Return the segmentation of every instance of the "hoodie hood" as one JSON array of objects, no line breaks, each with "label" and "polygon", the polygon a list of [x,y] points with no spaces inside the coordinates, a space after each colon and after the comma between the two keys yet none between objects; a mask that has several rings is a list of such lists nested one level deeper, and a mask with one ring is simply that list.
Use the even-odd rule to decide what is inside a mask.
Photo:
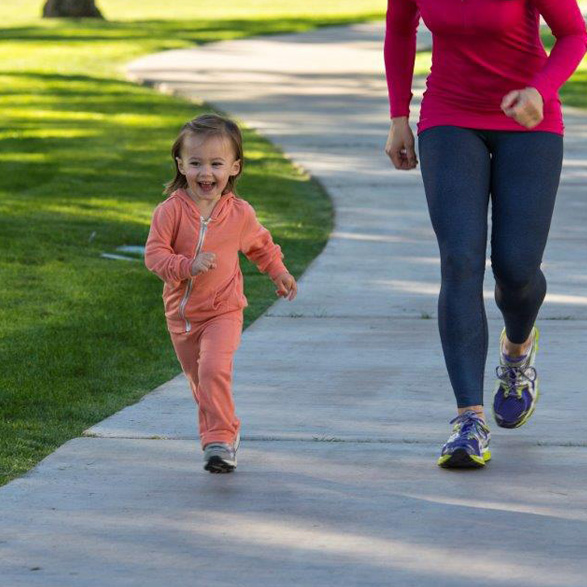
[{"label": "hoodie hood", "polygon": [[[231,192],[223,194],[215,206],[210,218],[210,221],[221,220],[226,216],[235,197],[235,195]],[[184,205],[186,205],[199,217],[202,215],[200,210],[194,200],[189,196],[184,188],[180,188],[173,194],[179,197]]]}]

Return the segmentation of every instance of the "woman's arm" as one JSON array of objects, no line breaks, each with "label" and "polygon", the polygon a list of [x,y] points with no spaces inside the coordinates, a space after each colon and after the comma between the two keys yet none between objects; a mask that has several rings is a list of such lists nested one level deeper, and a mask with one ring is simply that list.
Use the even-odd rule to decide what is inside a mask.
[{"label": "woman's arm", "polygon": [[536,74],[528,85],[537,89],[545,102],[555,97],[558,90],[572,75],[581,61],[587,49],[587,34],[584,20],[576,0],[533,0],[539,12],[547,23],[556,39],[554,46],[543,68]]},{"label": "woman's arm", "polygon": [[414,0],[388,0],[384,49],[384,57],[390,106],[390,113],[392,118],[409,116],[409,106],[412,96],[411,90],[416,52],[416,45],[417,29],[420,16],[419,11]]}]

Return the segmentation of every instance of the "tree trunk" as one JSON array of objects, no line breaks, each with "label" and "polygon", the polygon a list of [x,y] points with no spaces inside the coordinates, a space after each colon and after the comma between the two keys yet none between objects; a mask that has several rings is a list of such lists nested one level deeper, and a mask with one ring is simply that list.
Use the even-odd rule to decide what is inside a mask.
[{"label": "tree trunk", "polygon": [[43,9],[43,18],[51,17],[96,18],[103,18],[102,14],[96,6],[94,0],[47,0]]}]

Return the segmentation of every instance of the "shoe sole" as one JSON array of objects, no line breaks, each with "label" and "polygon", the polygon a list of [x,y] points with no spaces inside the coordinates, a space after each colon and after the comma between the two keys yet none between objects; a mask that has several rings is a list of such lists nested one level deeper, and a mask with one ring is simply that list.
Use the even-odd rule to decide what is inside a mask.
[{"label": "shoe sole", "polygon": [[439,457],[437,464],[443,468],[483,468],[490,459],[491,461],[491,454],[489,450],[485,450],[481,457],[467,453],[466,449],[456,449],[453,453]]},{"label": "shoe sole", "polygon": [[[529,421],[534,412],[540,395],[539,390],[539,380],[537,376],[535,380],[536,392],[535,397],[529,410],[518,423],[511,425],[504,425],[498,421],[498,420],[492,403],[492,412],[494,420],[499,427],[506,429],[514,429],[519,428]],[[539,340],[540,334],[538,328],[534,326],[536,333],[534,343],[534,355],[536,355],[539,349]],[[500,384],[499,382],[494,393],[494,399],[500,388]]]},{"label": "shoe sole", "polygon": [[217,456],[213,456],[204,464],[204,469],[209,472],[218,474],[229,473],[233,472],[236,468],[236,463],[231,463],[224,460]]}]

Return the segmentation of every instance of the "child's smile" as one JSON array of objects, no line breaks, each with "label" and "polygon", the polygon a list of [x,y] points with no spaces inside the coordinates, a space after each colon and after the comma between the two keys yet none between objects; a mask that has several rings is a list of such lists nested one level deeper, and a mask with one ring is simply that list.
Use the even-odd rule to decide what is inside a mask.
[{"label": "child's smile", "polygon": [[230,141],[221,136],[201,137],[194,135],[187,135],[184,140],[181,151],[181,156],[177,160],[179,170],[186,178],[189,194],[194,200],[208,205],[216,203],[222,195],[231,176],[238,174],[240,170],[240,160],[236,160]]},{"label": "child's smile", "polygon": [[198,182],[198,185],[202,191],[208,193],[213,191],[215,186],[216,186],[216,182]]}]

